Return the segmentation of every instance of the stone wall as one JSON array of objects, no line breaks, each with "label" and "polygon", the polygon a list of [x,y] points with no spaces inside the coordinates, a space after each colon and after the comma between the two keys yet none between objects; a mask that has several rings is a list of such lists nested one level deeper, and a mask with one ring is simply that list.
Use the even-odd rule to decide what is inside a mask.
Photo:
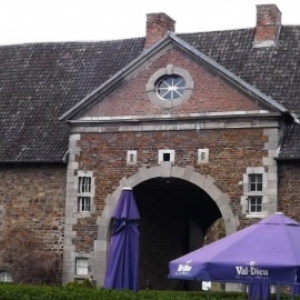
[{"label": "stone wall", "polygon": [[1,239],[1,231],[15,227],[31,230],[38,233],[38,235],[45,243],[48,250],[63,251],[63,245],[64,214],[65,200],[66,170],[66,165],[59,165],[25,164],[23,165],[2,165],[0,168],[0,236]]}]

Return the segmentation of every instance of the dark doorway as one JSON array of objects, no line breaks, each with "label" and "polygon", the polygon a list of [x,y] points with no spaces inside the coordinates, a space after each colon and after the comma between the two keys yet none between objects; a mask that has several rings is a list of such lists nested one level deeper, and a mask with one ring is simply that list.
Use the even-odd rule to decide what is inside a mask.
[{"label": "dark doorway", "polygon": [[198,284],[174,281],[167,278],[168,272],[168,262],[186,253],[202,247],[205,235],[209,227],[218,219],[222,217],[219,209],[214,201],[201,189],[195,185],[185,180],[173,178],[155,178],[144,182],[134,188],[134,193],[141,217],[140,224],[140,289],[151,288],[160,290],[169,289],[182,289],[191,290],[200,289]]}]

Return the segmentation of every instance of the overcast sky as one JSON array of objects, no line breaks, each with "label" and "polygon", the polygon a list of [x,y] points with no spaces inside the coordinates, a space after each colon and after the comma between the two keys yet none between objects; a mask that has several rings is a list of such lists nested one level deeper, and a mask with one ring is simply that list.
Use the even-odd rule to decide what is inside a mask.
[{"label": "overcast sky", "polygon": [[300,0],[275,0],[271,1],[261,0],[0,0],[0,45],[23,43],[57,41],[94,41],[145,36],[145,29],[146,13],[164,12],[176,21],[176,32],[181,33],[255,27],[256,16],[256,4],[276,3],[282,13],[282,23],[286,25],[300,24]]}]

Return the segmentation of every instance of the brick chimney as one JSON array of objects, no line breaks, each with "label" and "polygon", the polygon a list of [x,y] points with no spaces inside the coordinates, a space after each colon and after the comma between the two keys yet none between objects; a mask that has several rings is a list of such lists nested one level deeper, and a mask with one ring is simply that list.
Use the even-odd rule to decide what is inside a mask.
[{"label": "brick chimney", "polygon": [[175,21],[166,14],[164,13],[150,13],[152,14],[147,14],[146,31],[146,36],[144,48],[147,49],[149,48],[155,43],[164,37],[168,31],[170,31],[174,32],[175,30]]},{"label": "brick chimney", "polygon": [[256,27],[255,32],[254,47],[267,47],[276,46],[279,36],[281,25],[281,13],[275,4],[269,4],[265,5],[257,5],[257,16]]}]

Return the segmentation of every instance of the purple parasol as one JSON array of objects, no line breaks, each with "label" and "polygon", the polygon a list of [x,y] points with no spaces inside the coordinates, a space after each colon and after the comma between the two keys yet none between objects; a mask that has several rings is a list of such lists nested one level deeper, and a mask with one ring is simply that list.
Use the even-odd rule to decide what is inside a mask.
[{"label": "purple parasol", "polygon": [[105,277],[104,287],[110,289],[125,289],[134,291],[138,291],[138,271],[139,249],[139,232],[137,222],[140,218],[139,212],[135,201],[133,193],[131,188],[124,188],[122,192],[112,216],[114,220],[113,228]]},{"label": "purple parasol", "polygon": [[169,263],[169,278],[176,279],[215,281],[231,282],[254,283],[264,282],[264,284],[294,284],[300,280],[300,224],[281,213],[277,213],[270,217],[213,243],[174,260]]}]

